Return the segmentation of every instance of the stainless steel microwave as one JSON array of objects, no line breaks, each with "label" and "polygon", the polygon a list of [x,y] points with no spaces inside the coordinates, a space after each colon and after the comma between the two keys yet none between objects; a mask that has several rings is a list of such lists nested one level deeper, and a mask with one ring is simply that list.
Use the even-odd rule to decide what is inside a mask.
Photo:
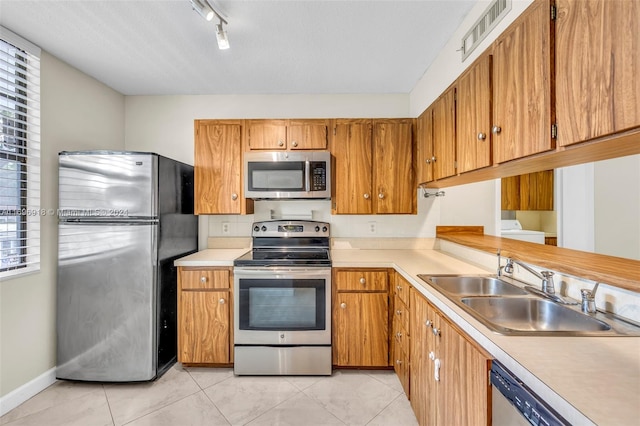
[{"label": "stainless steel microwave", "polygon": [[263,199],[327,199],[331,198],[331,154],[327,151],[277,151],[273,152],[244,152],[244,194],[246,198]]}]

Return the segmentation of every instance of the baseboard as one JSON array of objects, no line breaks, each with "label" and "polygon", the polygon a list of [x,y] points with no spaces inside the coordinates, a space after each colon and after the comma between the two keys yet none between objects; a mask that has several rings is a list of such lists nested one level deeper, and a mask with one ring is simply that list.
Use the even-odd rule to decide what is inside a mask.
[{"label": "baseboard", "polygon": [[56,368],[54,367],[35,378],[27,383],[12,391],[6,395],[0,398],[0,416],[4,415],[26,401],[51,385],[56,381]]}]

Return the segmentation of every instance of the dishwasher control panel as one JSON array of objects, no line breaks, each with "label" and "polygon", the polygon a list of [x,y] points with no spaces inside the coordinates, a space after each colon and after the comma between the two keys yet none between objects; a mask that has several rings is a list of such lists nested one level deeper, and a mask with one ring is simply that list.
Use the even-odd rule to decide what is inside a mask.
[{"label": "dishwasher control panel", "polygon": [[491,383],[532,425],[539,426],[567,426],[571,424],[564,419],[543,401],[520,380],[497,361],[493,360],[491,371]]}]

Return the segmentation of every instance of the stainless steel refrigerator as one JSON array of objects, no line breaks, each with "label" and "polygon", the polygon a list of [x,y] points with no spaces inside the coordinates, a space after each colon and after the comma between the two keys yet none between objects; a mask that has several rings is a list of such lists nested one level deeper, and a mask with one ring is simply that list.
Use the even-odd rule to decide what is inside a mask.
[{"label": "stainless steel refrigerator", "polygon": [[108,382],[148,381],[157,378],[177,360],[177,273],[173,263],[176,258],[197,251],[197,217],[193,215],[193,167],[153,153],[97,151],[77,151],[59,153],[59,200],[57,304],[57,377],[61,379]]}]

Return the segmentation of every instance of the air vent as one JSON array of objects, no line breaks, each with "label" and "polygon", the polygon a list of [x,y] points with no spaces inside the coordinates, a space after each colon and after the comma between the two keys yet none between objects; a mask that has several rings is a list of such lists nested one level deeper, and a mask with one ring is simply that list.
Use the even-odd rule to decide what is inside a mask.
[{"label": "air vent", "polygon": [[462,60],[463,62],[480,43],[511,9],[511,4],[512,0],[493,0],[491,3],[481,16],[467,33],[462,41]]}]

